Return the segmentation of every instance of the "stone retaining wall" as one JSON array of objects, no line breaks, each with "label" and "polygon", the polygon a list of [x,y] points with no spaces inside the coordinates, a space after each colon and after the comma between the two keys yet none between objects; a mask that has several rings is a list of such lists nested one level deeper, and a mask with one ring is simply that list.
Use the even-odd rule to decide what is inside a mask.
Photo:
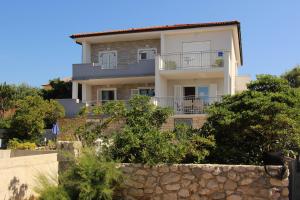
[{"label": "stone retaining wall", "polygon": [[[124,183],[121,193],[123,198],[132,200],[134,199],[174,200],[178,199],[205,200],[223,199],[230,200],[265,200],[269,199],[288,200],[288,179],[280,180],[269,177],[265,172],[264,168],[260,166],[238,165],[202,165],[198,164],[178,165],[164,165],[152,167],[135,164],[122,164],[121,168],[126,177]],[[273,166],[271,171],[276,174],[281,167]]]}]

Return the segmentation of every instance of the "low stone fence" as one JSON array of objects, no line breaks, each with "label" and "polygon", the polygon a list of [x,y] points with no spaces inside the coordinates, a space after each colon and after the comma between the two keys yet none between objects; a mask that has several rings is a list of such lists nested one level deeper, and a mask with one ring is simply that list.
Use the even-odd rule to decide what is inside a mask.
[{"label": "low stone fence", "polygon": [[[152,167],[136,164],[122,164],[121,168],[125,175],[125,179],[121,194],[124,199],[163,200],[189,199],[192,200],[213,200],[217,199],[236,200],[266,200],[270,199],[284,200],[288,200],[289,191],[288,188],[288,178],[281,180],[273,178],[266,174],[264,167],[247,165],[208,165],[196,164],[162,165]],[[273,173],[278,173],[280,169],[279,165],[271,167]]]}]

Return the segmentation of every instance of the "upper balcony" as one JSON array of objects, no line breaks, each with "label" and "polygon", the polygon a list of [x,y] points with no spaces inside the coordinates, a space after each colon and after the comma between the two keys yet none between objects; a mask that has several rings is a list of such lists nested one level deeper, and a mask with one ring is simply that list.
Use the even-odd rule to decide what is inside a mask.
[{"label": "upper balcony", "polygon": [[211,51],[191,52],[171,53],[160,56],[159,61],[160,59],[159,65],[160,63],[159,70],[161,75],[165,75],[167,77],[178,76],[178,72],[182,76],[199,76],[199,73],[208,72],[207,75],[212,74],[210,75],[217,76],[223,76],[225,67],[228,66],[228,61],[230,53],[229,51],[219,50],[217,51]]},{"label": "upper balcony", "polygon": [[154,76],[155,74],[155,60],[151,59],[153,60],[140,60],[139,62],[131,64],[125,65],[107,65],[111,67],[104,66],[100,66],[100,65],[96,63],[78,64],[73,64],[72,77],[73,80],[84,80],[95,79],[116,78],[131,77]]}]

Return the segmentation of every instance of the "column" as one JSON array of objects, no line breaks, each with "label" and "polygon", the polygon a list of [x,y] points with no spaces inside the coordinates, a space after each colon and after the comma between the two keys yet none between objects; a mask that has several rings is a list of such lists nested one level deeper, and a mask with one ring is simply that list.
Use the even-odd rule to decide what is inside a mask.
[{"label": "column", "polygon": [[74,82],[73,80],[72,85],[72,99],[78,99],[78,82]]},{"label": "column", "polygon": [[91,45],[86,42],[82,42],[82,63],[91,63]]}]

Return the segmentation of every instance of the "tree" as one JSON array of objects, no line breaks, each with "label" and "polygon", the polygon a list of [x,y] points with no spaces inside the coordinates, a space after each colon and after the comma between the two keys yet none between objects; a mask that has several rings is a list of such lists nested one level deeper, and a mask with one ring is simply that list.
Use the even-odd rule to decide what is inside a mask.
[{"label": "tree", "polygon": [[20,137],[25,139],[38,139],[41,133],[43,133],[43,129],[48,126],[49,129],[56,122],[58,118],[64,117],[64,110],[62,106],[57,102],[53,100],[47,101],[49,100],[44,100],[39,96],[28,96],[23,99],[18,100],[16,104],[16,111],[14,115],[13,115],[11,127],[14,132]]},{"label": "tree", "polygon": [[4,117],[4,113],[8,110],[12,108],[14,104],[16,90],[15,92],[14,88],[9,85],[8,86],[5,82],[2,84],[0,84],[0,118],[2,118]]},{"label": "tree", "polygon": [[300,65],[295,66],[293,69],[292,69],[288,71],[282,75],[282,78],[286,79],[289,83],[291,87],[295,88],[299,88],[300,86]]},{"label": "tree", "polygon": [[45,124],[47,128],[52,128],[53,124],[55,124],[59,118],[61,118],[65,116],[65,114],[64,107],[56,101],[54,100],[46,100],[46,106],[45,119],[44,117]]},{"label": "tree", "polygon": [[67,82],[63,81],[62,82],[59,78],[48,81],[50,82],[51,89],[43,89],[42,92],[44,99],[57,99],[72,98],[72,82],[70,81]]},{"label": "tree", "polygon": [[18,136],[25,138],[30,138],[35,137],[40,134],[43,130],[45,126],[44,120],[46,112],[46,102],[39,96],[28,96],[23,99],[17,101],[16,106],[17,104],[17,108],[15,113],[12,119],[12,124],[11,126],[14,132],[18,134]]},{"label": "tree", "polygon": [[208,109],[209,115],[208,119],[202,129],[202,134],[214,134],[216,141],[216,149],[210,154],[209,159],[211,162],[237,164],[261,164],[263,153],[273,151],[284,151],[286,154],[293,155],[293,150],[299,146],[300,140],[300,92],[291,88],[286,81],[278,77],[267,75],[259,75],[256,81],[252,81],[248,86],[248,90],[236,95],[224,97],[223,101],[215,104]]},{"label": "tree", "polygon": [[[203,162],[204,158],[208,155],[210,148],[213,148],[214,144],[214,140],[212,136],[205,136],[196,131],[189,131],[189,129],[182,129],[175,132],[169,131],[167,132],[161,131],[161,128],[171,114],[171,110],[167,108],[163,108],[153,105],[148,96],[134,96],[128,103],[126,106],[121,102],[109,102],[99,109],[104,114],[108,114],[115,121],[120,119],[124,121],[125,125],[123,129],[115,133],[112,144],[108,147],[107,152],[112,158],[121,162],[142,163],[153,165],[159,163]],[[93,130],[91,133],[95,133]]]}]

